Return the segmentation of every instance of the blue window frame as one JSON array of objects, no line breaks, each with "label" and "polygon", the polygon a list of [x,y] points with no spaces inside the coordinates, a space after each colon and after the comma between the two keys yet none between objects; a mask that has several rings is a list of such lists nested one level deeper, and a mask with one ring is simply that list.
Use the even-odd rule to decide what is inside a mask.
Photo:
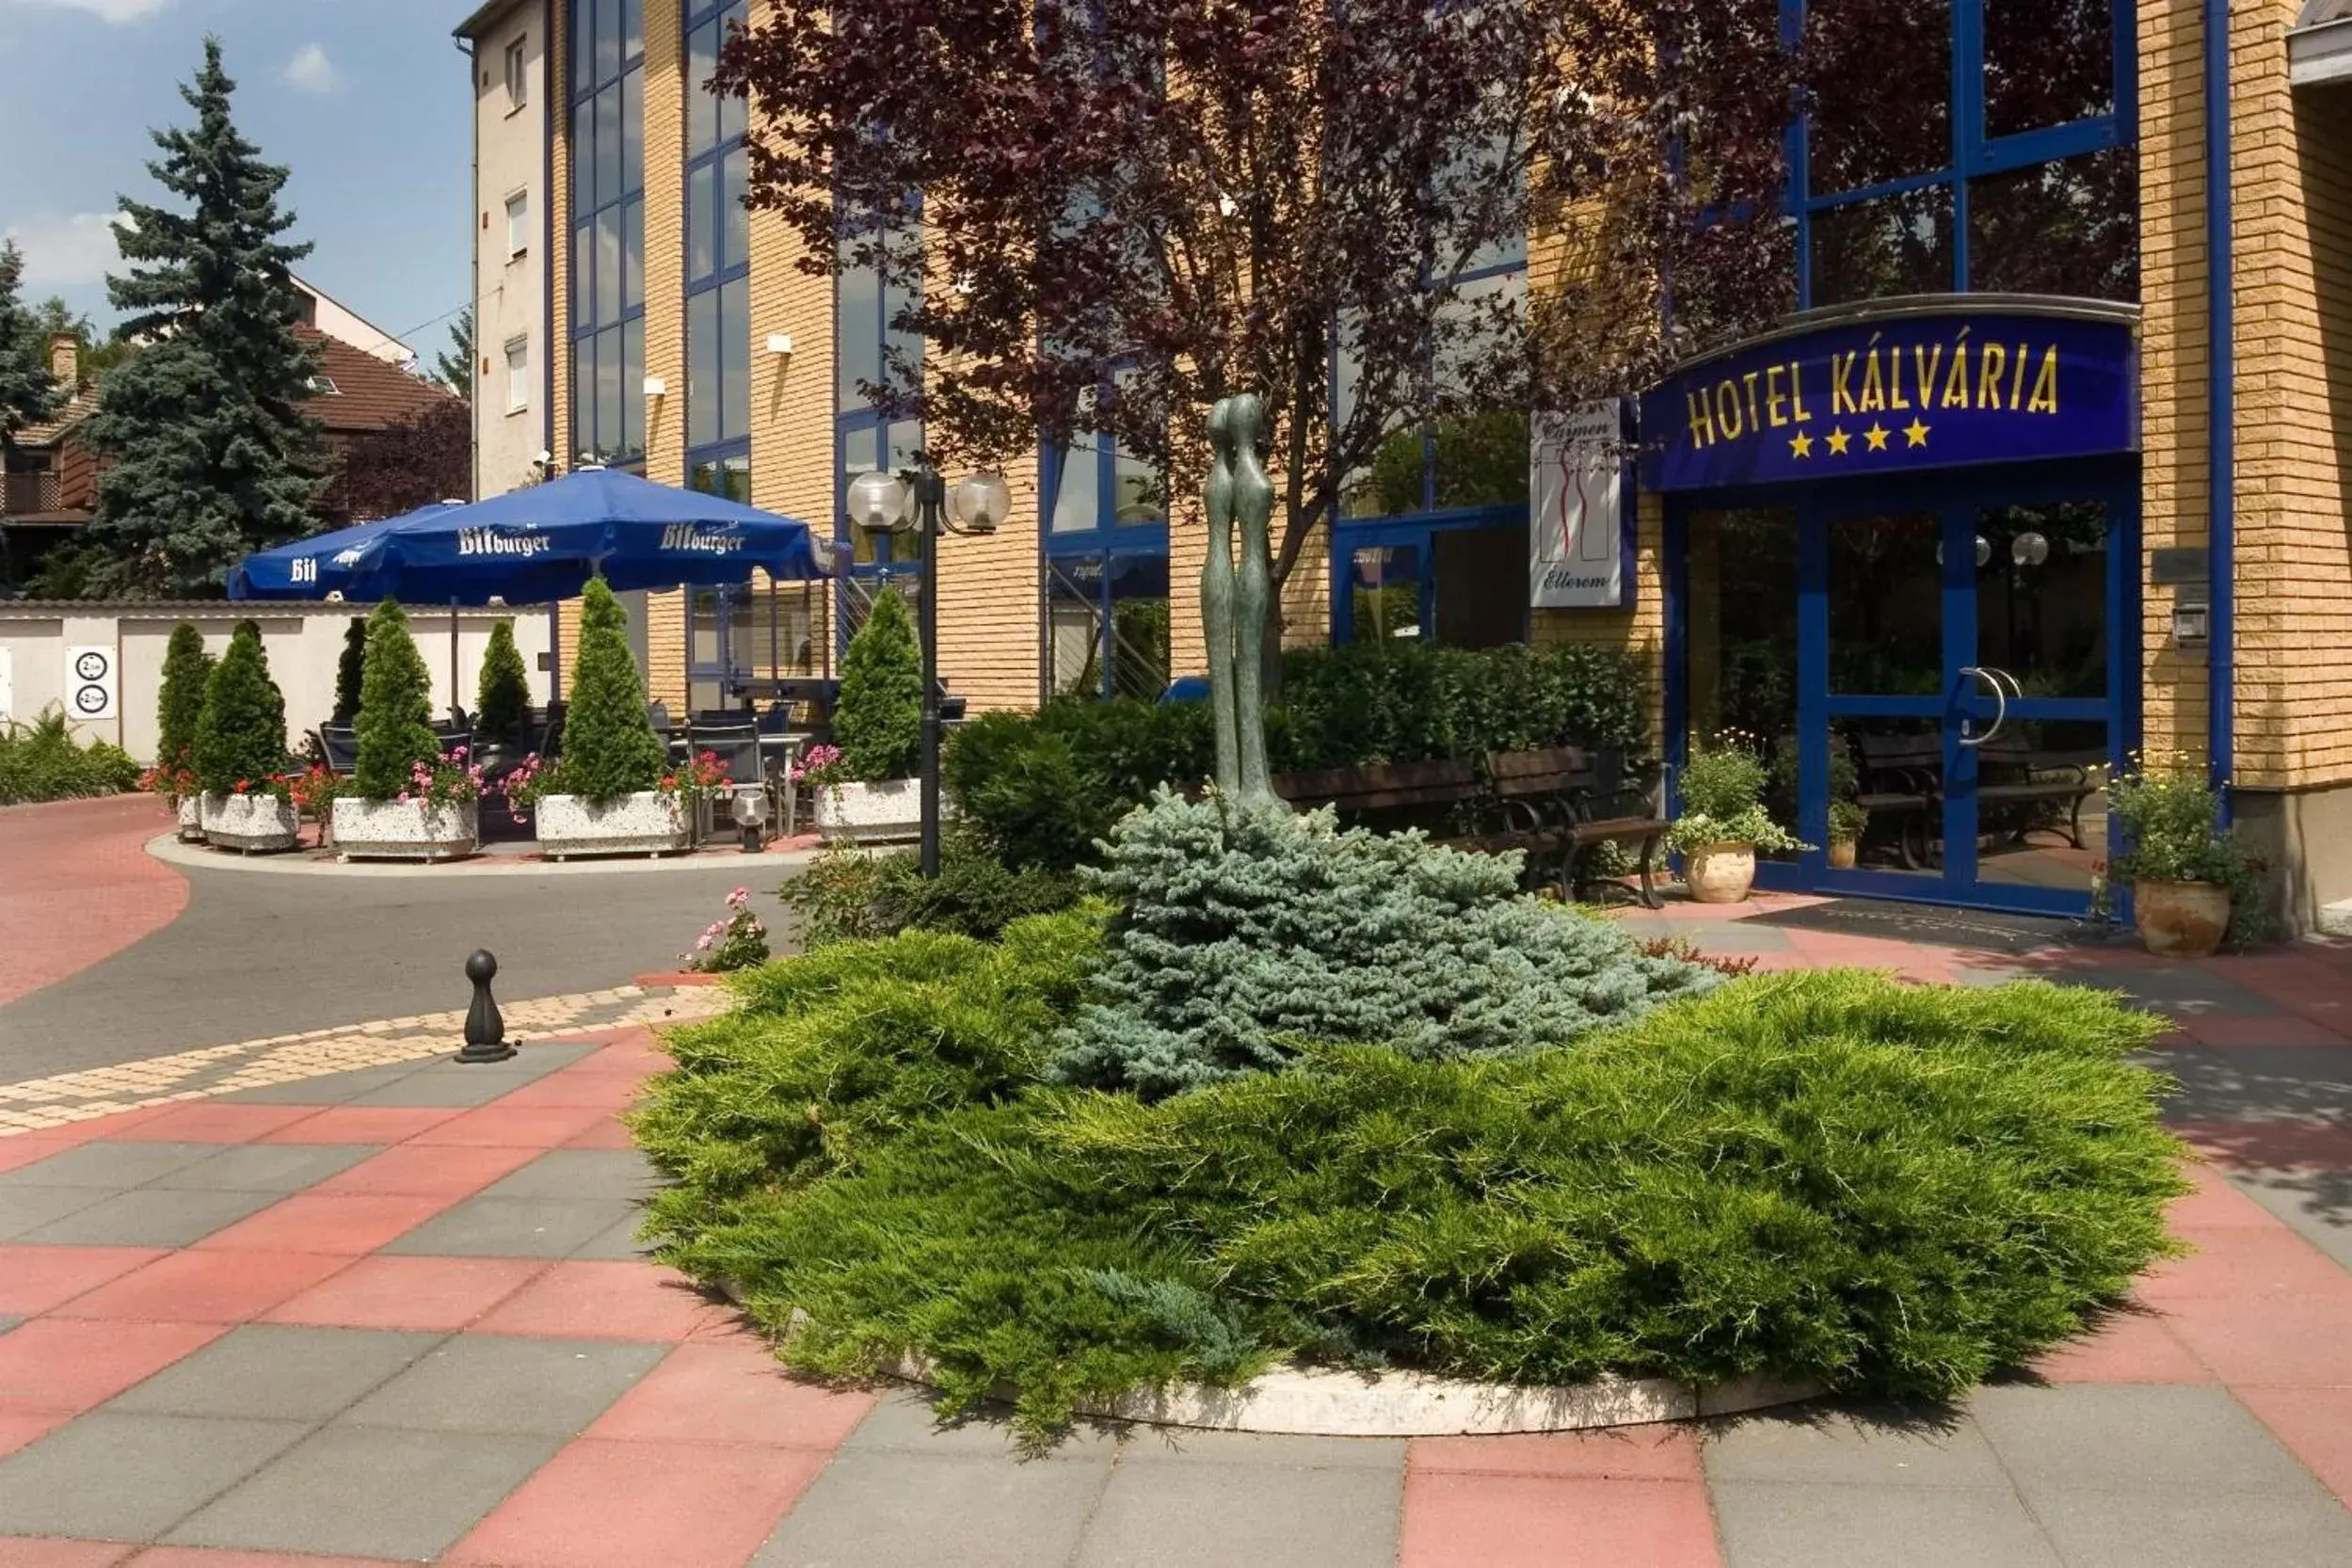
[{"label": "blue window frame", "polygon": [[728,31],[747,21],[748,0],[680,0],[687,56],[684,263],[687,355],[686,437],[688,472],[692,487],[749,502],[750,351],[746,120],[744,100],[711,92],[707,86]]},{"label": "blue window frame", "polygon": [[[884,580],[902,578],[902,593],[919,592],[922,565],[920,536],[914,534],[873,535],[847,524],[846,489],[851,478],[881,468],[899,472],[912,468],[923,445],[920,421],[888,415],[870,392],[920,375],[921,337],[899,325],[920,303],[918,296],[886,278],[877,266],[846,264],[849,237],[859,232],[853,226],[845,228],[844,263],[835,275],[836,356],[836,537],[851,551],[851,575]],[[911,200],[906,216],[888,236],[892,246],[920,243],[919,208]],[[844,639],[851,632],[857,600],[845,597],[840,625]]]},{"label": "blue window frame", "polygon": [[569,0],[571,193],[570,338],[573,371],[570,428],[574,452],[612,465],[639,465],[645,451],[644,242],[643,0]]},{"label": "blue window frame", "polygon": [[[1807,308],[1904,293],[2002,291],[2136,299],[2136,61],[2133,6],[2109,0],[1921,0],[1902,10],[1859,0],[1781,0],[1784,35],[1806,38],[1814,58],[1813,108],[1787,135],[1798,302]],[[1858,19],[1850,30],[1838,24],[1850,7]]]},{"label": "blue window frame", "polygon": [[[1040,630],[1041,696],[1157,696],[1168,682],[1169,529],[1166,479],[1149,461],[1123,452],[1110,434],[1094,432],[1041,452],[1044,504],[1040,539],[1043,612]],[[1112,398],[1131,372],[1113,368],[1096,390],[1096,398]]]}]

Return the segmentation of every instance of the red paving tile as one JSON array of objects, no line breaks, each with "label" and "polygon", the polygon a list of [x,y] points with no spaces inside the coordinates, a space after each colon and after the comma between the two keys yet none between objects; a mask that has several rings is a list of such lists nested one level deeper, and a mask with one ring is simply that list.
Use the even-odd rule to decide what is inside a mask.
[{"label": "red paving tile", "polygon": [[263,1137],[260,1141],[272,1144],[396,1144],[458,1116],[463,1112],[456,1108],[332,1107],[316,1111]]},{"label": "red paving tile", "polygon": [[134,1320],[152,1322],[228,1324],[245,1321],[313,1287],[352,1264],[350,1256],[313,1253],[188,1250],[173,1253],[79,1297],[57,1309],[57,1317],[100,1320]]},{"label": "red paving tile", "polygon": [[0,1336],[0,1411],[13,1414],[80,1413],[102,1402],[204,1345],[225,1331],[221,1325],[191,1322],[113,1322],[44,1318],[29,1321]]},{"label": "red paving tile", "polygon": [[628,1127],[616,1116],[598,1123],[577,1136],[568,1140],[560,1146],[568,1149],[623,1149],[635,1147],[634,1137]]},{"label": "red paving tile", "polygon": [[410,1144],[424,1145],[531,1147],[542,1150],[555,1147],[609,1116],[609,1110],[599,1107],[530,1107],[509,1108],[496,1103],[459,1114],[406,1139]]},{"label": "red paving tile", "polygon": [[2221,1173],[2209,1164],[2188,1162],[2182,1169],[2198,1190],[2173,1202],[2167,1210],[2168,1224],[2177,1231],[2184,1232],[2201,1229],[2243,1228],[2268,1229],[2281,1223],[2253,1199],[2231,1185]]},{"label": "red paving tile", "polygon": [[1417,1472],[1558,1477],[1613,1480],[1704,1480],[1704,1473],[1695,1429],[1661,1424],[1576,1432],[1416,1438],[1408,1447],[1408,1466]]},{"label": "red paving tile", "polygon": [[1412,1470],[1406,1479],[1398,1568],[1721,1568],[1705,1486],[1700,1481],[1498,1475]]},{"label": "red paving tile", "polygon": [[2181,1019],[2179,1030],[2197,1044],[2216,1048],[2249,1047],[2339,1047],[2351,1043],[2344,1034],[2296,1013],[2280,1012],[2277,1014],[2194,1015]]},{"label": "red paving tile", "polygon": [[315,1107],[198,1101],[170,1106],[135,1125],[109,1131],[105,1136],[111,1140],[238,1144],[251,1143],[318,1113]]},{"label": "red paving tile", "polygon": [[112,1543],[0,1537],[0,1568],[114,1568],[126,1562],[136,1546]]},{"label": "red paving tile", "polygon": [[875,1396],[864,1391],[828,1388],[791,1378],[762,1342],[745,1334],[720,1340],[682,1343],[584,1433],[594,1439],[656,1441],[696,1440],[719,1443],[832,1450],[872,1408]]},{"label": "red paving tile", "polygon": [[0,1246],[0,1312],[28,1316],[44,1313],[80,1294],[165,1256],[161,1250],[150,1248],[26,1244]]},{"label": "red paving tile", "polygon": [[2189,1256],[2159,1264],[2137,1281],[2134,1293],[2147,1303],[2162,1304],[2198,1298],[2246,1299],[2283,1295],[2336,1297],[2352,1303],[2352,1274],[2280,1224],[2265,1228],[2246,1227],[2178,1232],[2198,1250]]},{"label": "red paving tile", "polygon": [[223,1549],[179,1547],[151,1547],[129,1560],[124,1568],[386,1568],[385,1560],[320,1557]]},{"label": "red paving tile", "polygon": [[2352,1387],[2289,1388],[2250,1385],[2232,1390],[2237,1397],[2307,1468],[2311,1469],[2338,1499],[2352,1507]]},{"label": "red paving tile", "polygon": [[2160,1316],[2124,1311],[2114,1315],[2088,1338],[2072,1342],[2037,1360],[2031,1371],[2052,1384],[2197,1384],[2216,1382],[2215,1375],[2171,1333]]},{"label": "red paving tile", "polygon": [[680,1341],[729,1321],[732,1309],[711,1302],[676,1272],[654,1264],[624,1261],[560,1261],[500,1304],[476,1325],[481,1332],[549,1336]]},{"label": "red paving tile", "polygon": [[388,1148],[311,1188],[312,1195],[389,1195],[459,1199],[468,1197],[538,1157],[544,1151],[535,1147],[402,1145]]},{"label": "red paving tile", "polygon": [[2215,1161],[2236,1167],[2268,1166],[2279,1167],[2308,1166],[2334,1169],[2352,1169],[2352,1127],[2333,1123],[2276,1119],[2272,1120],[2200,1121],[2173,1124],[2170,1129]]},{"label": "red paving tile", "polygon": [[495,1102],[500,1108],[591,1108],[616,1112],[632,1106],[641,1096],[641,1086],[632,1075],[609,1072],[580,1074],[568,1068],[507,1094]]},{"label": "red paving tile", "polygon": [[[72,1418],[69,1413],[60,1411],[44,1413],[15,1413],[0,1412],[0,1457],[4,1457],[32,1444]],[[4,1547],[0,1547],[0,1561],[5,1561]]]},{"label": "red paving tile", "polygon": [[2279,1296],[2257,1301],[2200,1299],[2178,1302],[2168,1308],[2167,1322],[2171,1331],[2233,1391],[2253,1385],[2286,1387],[2352,1387],[2352,1296],[2339,1295],[2324,1298]]},{"label": "red paving tile", "polygon": [[62,803],[0,811],[0,866],[8,867],[8,896],[0,900],[0,1006],[89,968],[168,924],[186,907],[189,888],[178,872],[144,853],[144,843],[169,825],[153,798],[142,795]]},{"label": "red paving tile", "polygon": [[623,1443],[583,1439],[569,1445],[441,1559],[444,1563],[526,1568],[738,1568],[758,1549],[782,1515],[827,1461],[824,1453],[712,1444]]},{"label": "red paving tile", "polygon": [[17,1169],[79,1145],[83,1139],[54,1136],[20,1135],[0,1139],[0,1173]]},{"label": "red paving tile", "polygon": [[369,1254],[449,1208],[454,1198],[383,1194],[324,1194],[313,1192],[294,1195],[198,1243],[198,1250],[275,1251],[355,1256]]},{"label": "red paving tile", "polygon": [[264,1322],[447,1332],[469,1325],[544,1271],[549,1265],[526,1259],[379,1256],[361,1258],[324,1284],[299,1293],[262,1316]]}]

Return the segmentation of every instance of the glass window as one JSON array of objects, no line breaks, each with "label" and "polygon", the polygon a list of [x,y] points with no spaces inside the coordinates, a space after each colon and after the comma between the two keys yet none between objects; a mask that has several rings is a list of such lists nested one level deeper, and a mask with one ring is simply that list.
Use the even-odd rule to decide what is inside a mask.
[{"label": "glass window", "polygon": [[725,241],[722,250],[724,267],[740,267],[748,264],[748,150],[739,147],[725,159],[723,182],[720,194]]},{"label": "glass window", "polygon": [[617,322],[621,311],[622,277],[621,212],[616,206],[600,211],[595,217],[595,321],[600,324]]},{"label": "glass window", "polygon": [[644,392],[646,370],[643,317],[639,315],[622,324],[621,403],[623,415],[621,454],[624,458],[632,459],[644,453],[646,446],[647,400]]},{"label": "glass window", "polygon": [[717,292],[719,302],[719,348],[722,381],[721,424],[723,440],[749,435],[749,366],[748,279],[738,279],[722,286]]},{"label": "glass window", "polygon": [[1813,215],[1813,303],[1817,306],[1906,295],[1949,292],[1953,286],[1951,191],[1940,184],[1843,205]]},{"label": "glass window", "polygon": [[594,0],[572,0],[568,36],[573,61],[573,90],[576,94],[588,88],[594,83],[593,14]]},{"label": "glass window", "polygon": [[688,446],[697,447],[719,440],[720,373],[718,295],[713,290],[692,295],[688,301]]},{"label": "glass window", "polygon": [[2136,208],[2137,163],[2136,148],[2120,147],[1978,179],[1969,184],[1970,287],[1975,290],[2085,296],[2130,302],[2139,298]]},{"label": "glass window", "polygon": [[521,412],[529,407],[529,361],[528,336],[510,339],[504,346],[506,380],[506,412],[511,413]]},{"label": "glass window", "polygon": [[1093,435],[1075,437],[1060,463],[1048,530],[1053,533],[1092,532],[1100,526],[1100,450]]},{"label": "glass window", "polygon": [[624,210],[622,220],[624,260],[623,310],[635,310],[642,307],[644,300],[644,203],[639,200],[631,202]]},{"label": "glass window", "polygon": [[715,56],[719,24],[714,20],[691,31],[688,42],[687,86],[691,95],[688,106],[688,148],[691,154],[708,152],[718,143],[716,98],[705,89],[716,68]]},{"label": "glass window", "polygon": [[594,200],[599,205],[617,199],[621,193],[621,175],[620,165],[623,146],[620,88],[617,84],[601,89],[597,98],[595,136],[595,172]]},{"label": "glass window", "polygon": [[524,107],[529,100],[529,83],[526,39],[518,38],[508,43],[504,53],[504,75],[506,102],[509,112]]},{"label": "glass window", "polygon": [[854,267],[841,271],[837,278],[837,406],[844,409],[864,406],[868,401],[860,384],[879,384],[883,380],[880,280],[872,268]]},{"label": "glass window", "polygon": [[575,215],[581,215],[595,207],[594,170],[595,121],[593,99],[582,101],[574,107],[572,132],[572,178],[573,208]]},{"label": "glass window", "polygon": [[717,270],[718,263],[714,250],[715,232],[712,216],[717,170],[713,166],[704,165],[692,170],[688,177],[687,232],[688,255],[688,275],[691,280],[705,279]]},{"label": "glass window", "polygon": [[1906,0],[1892,6],[1878,0],[1809,0],[1806,34],[1813,106],[1808,144],[1811,193],[1825,196],[1933,171],[1952,163],[1950,100],[1952,24],[1950,0]]},{"label": "glass window", "polygon": [[617,325],[600,332],[597,342],[598,370],[597,397],[597,450],[609,457],[623,454],[626,439],[621,328]]},{"label": "glass window", "polygon": [[622,58],[623,30],[623,8],[620,0],[597,0],[595,40],[596,78],[599,82],[609,81],[618,73]]},{"label": "glass window", "polygon": [[1352,553],[1350,636],[1355,642],[1379,642],[1397,637],[1416,637],[1420,632],[1420,568],[1418,549],[1409,546],[1356,548]]},{"label": "glass window", "polygon": [[509,195],[504,203],[507,250],[509,257],[520,256],[527,251],[530,230],[528,195],[524,191]]},{"label": "glass window", "polygon": [[643,54],[643,0],[621,0],[621,55],[623,59],[635,59]]},{"label": "glass window", "polygon": [[605,200],[619,195],[633,195],[642,191],[644,185],[642,71],[632,71],[622,78],[617,90],[619,123],[618,167],[614,185],[600,193]]},{"label": "glass window", "polygon": [[1757,738],[1768,763],[1767,805],[1778,823],[1797,823],[1797,625],[1789,607],[1797,602],[1799,568],[1798,528],[1795,514],[1782,509],[1694,512],[1686,524],[1688,745],[1704,746],[1727,730]]},{"label": "glass window", "polygon": [[2115,111],[2113,0],[1982,0],[1985,130],[1989,136],[1999,137],[2108,114]]},{"label": "glass window", "polygon": [[595,432],[595,367],[594,344],[591,338],[575,344],[572,382],[573,438],[577,455],[593,454]]},{"label": "glass window", "polygon": [[594,231],[592,221],[584,220],[574,232],[570,258],[572,280],[570,318],[575,327],[591,324],[593,320]]}]

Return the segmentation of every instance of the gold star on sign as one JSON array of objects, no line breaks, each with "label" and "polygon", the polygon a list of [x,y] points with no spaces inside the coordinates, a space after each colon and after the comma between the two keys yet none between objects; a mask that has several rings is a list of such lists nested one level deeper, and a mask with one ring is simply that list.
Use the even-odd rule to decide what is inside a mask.
[{"label": "gold star on sign", "polygon": [[1826,439],[1830,451],[1833,455],[1845,455],[1850,444],[1850,436],[1840,428],[1832,428]]},{"label": "gold star on sign", "polygon": [[1799,458],[1808,458],[1812,454],[1813,440],[1809,434],[1800,433],[1790,440],[1790,446],[1793,456]]},{"label": "gold star on sign", "polygon": [[1890,433],[1881,425],[1875,423],[1865,433],[1869,451],[1884,451]]},{"label": "gold star on sign", "polygon": [[1904,429],[1909,447],[1918,448],[1925,447],[1930,427],[1915,418],[1913,422]]}]

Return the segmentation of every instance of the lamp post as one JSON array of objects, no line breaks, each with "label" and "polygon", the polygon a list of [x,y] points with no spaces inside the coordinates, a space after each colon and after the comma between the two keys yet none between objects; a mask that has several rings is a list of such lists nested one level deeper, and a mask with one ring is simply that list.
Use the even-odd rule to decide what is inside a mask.
[{"label": "lamp post", "polygon": [[860,475],[848,486],[848,511],[853,523],[873,532],[920,533],[924,570],[918,620],[922,660],[922,696],[920,778],[920,871],[925,879],[936,879],[940,869],[939,773],[942,726],[938,675],[936,625],[940,581],[938,548],[943,533],[977,536],[994,533],[1010,508],[1010,488],[1002,478],[987,472],[968,474],[950,489],[926,453],[915,454],[916,468],[900,475],[879,471]]}]

